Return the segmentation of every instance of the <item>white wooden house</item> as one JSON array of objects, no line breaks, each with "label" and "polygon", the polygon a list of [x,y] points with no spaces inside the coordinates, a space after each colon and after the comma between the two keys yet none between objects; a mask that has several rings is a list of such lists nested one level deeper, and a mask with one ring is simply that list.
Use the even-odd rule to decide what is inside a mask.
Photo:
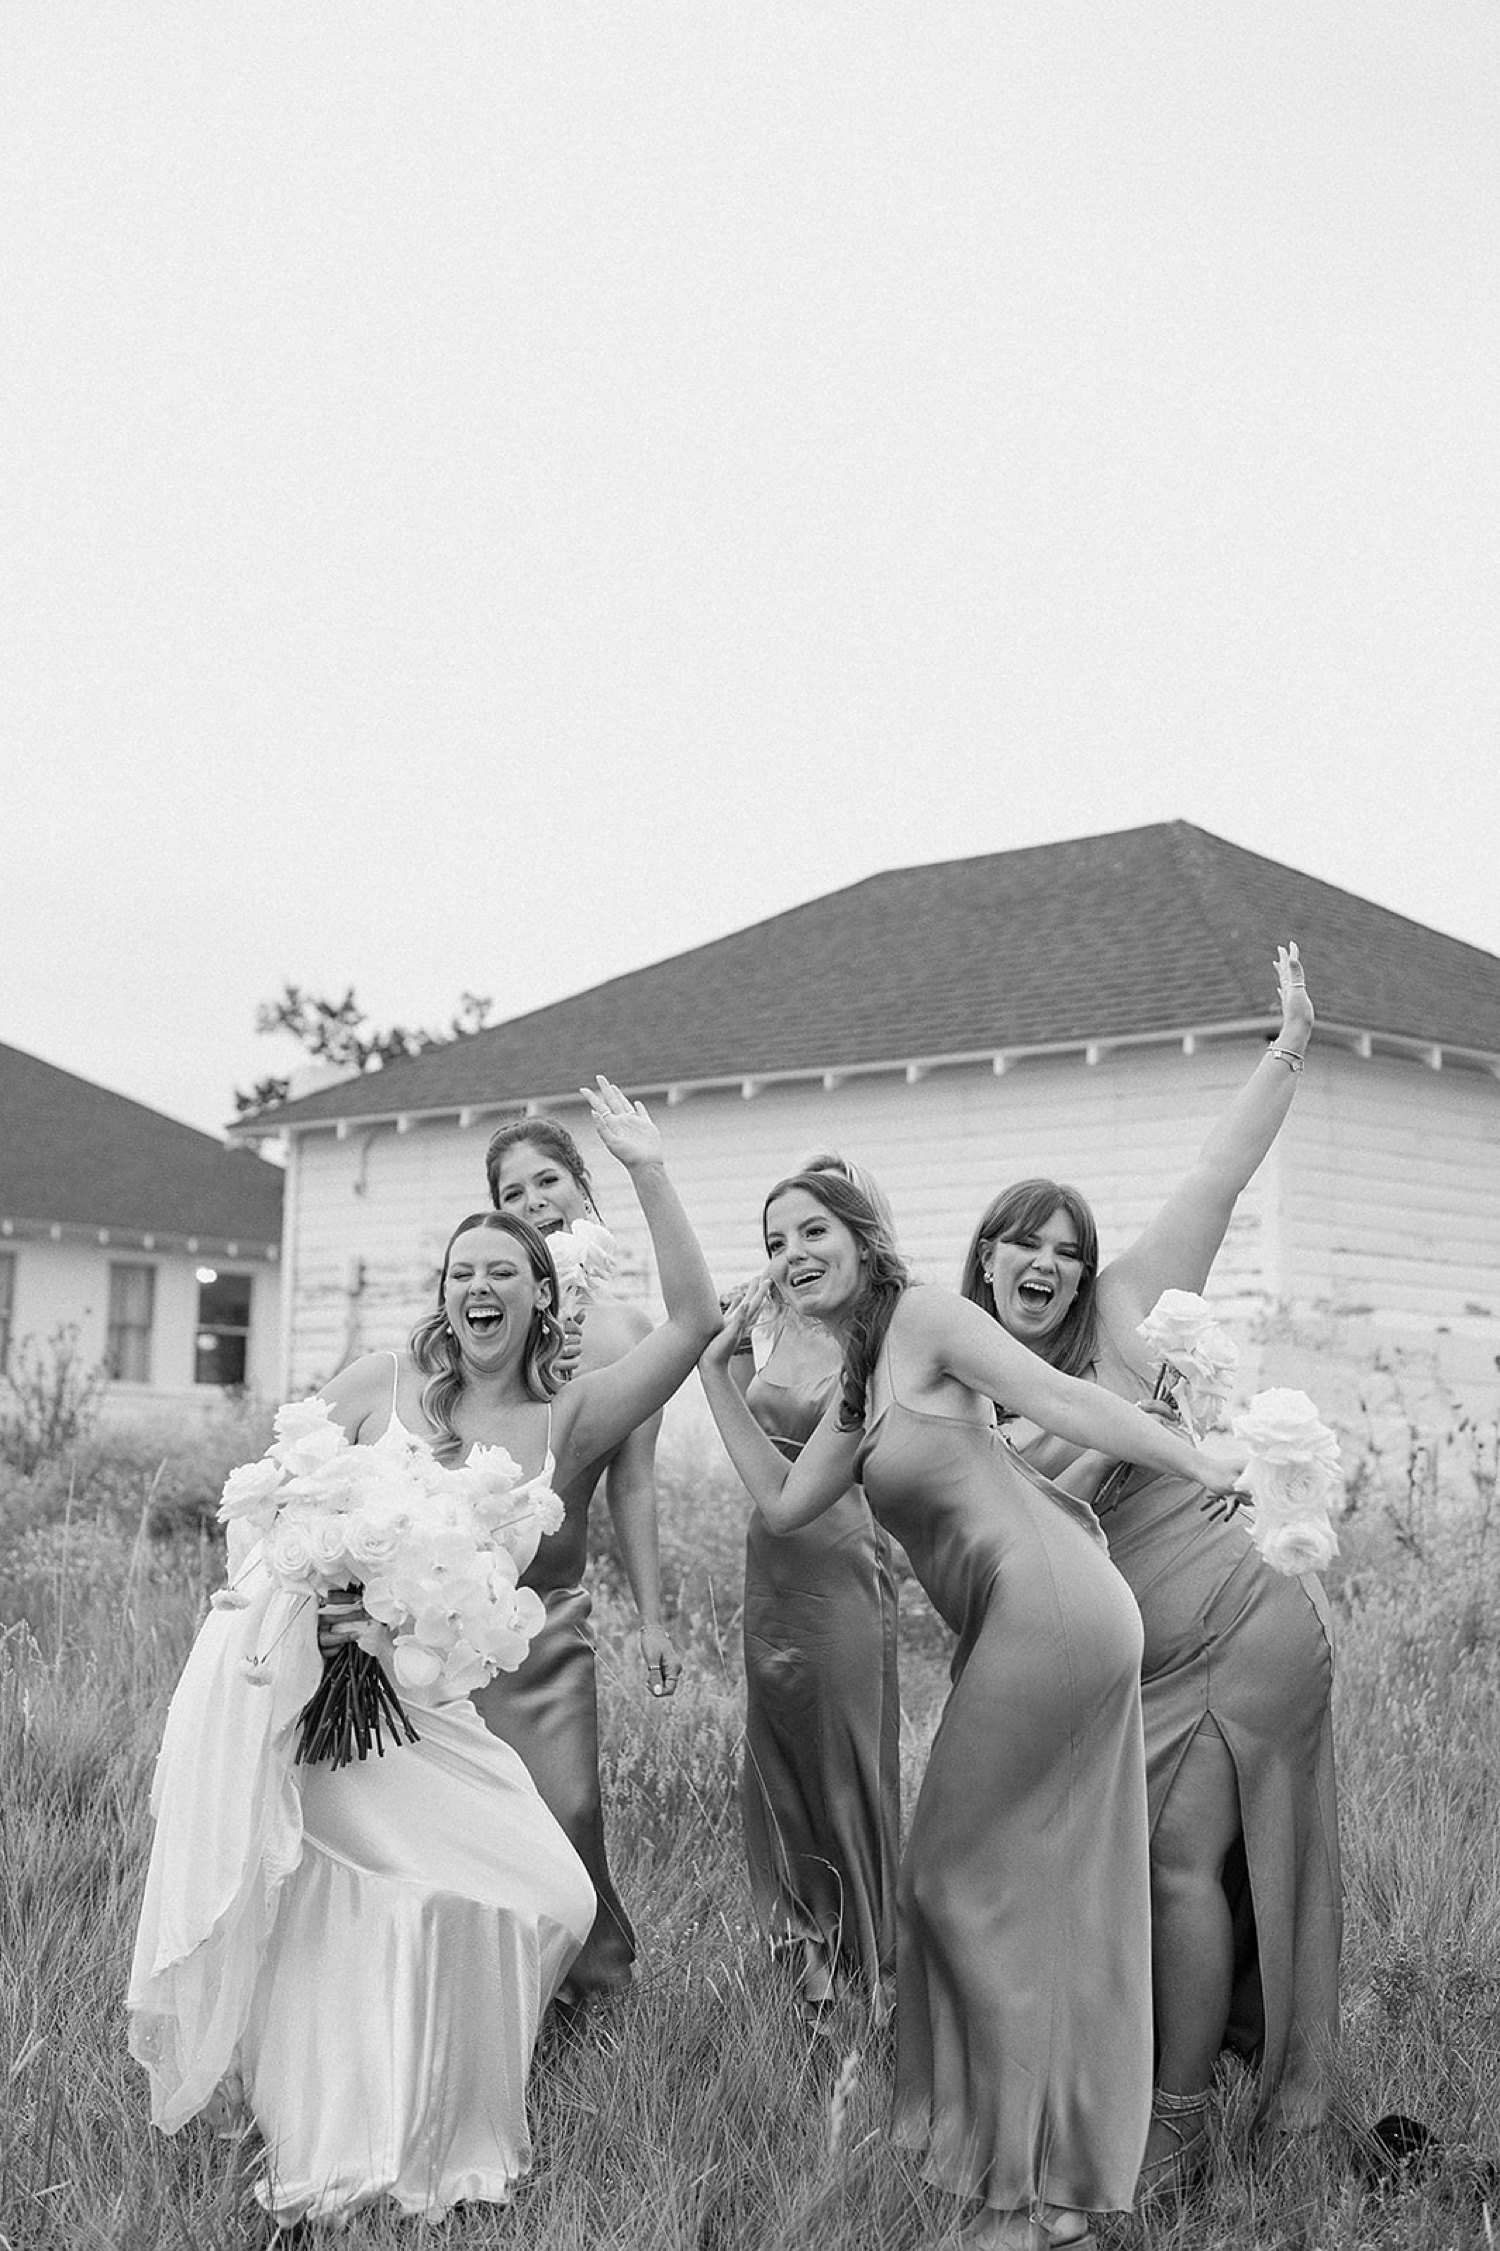
[{"label": "white wooden house", "polygon": [[1186,1167],[1278,1023],[1273,962],[1277,941],[1299,939],[1318,1013],[1318,1031],[1288,1127],[1242,1200],[1211,1284],[1261,1380],[1301,1381],[1297,1352],[1337,1348],[1345,1405],[1377,1350],[1403,1345],[1465,1387],[1492,1377],[1500,1338],[1500,959],[1177,821],[1076,841],[886,873],[523,1017],[286,1104],[241,1128],[285,1137],[288,1159],[283,1259],[287,1388],[306,1388],[360,1350],[397,1344],[429,1303],[441,1245],[459,1216],[486,1206],[483,1149],[496,1123],[531,1110],[557,1113],[596,1154],[599,1198],[642,1295],[652,1291],[642,1230],[623,1176],[592,1140],[576,1088],[600,1069],[656,1108],[676,1176],[716,1273],[728,1285],[754,1266],[764,1191],[814,1148],[837,1147],[873,1170],[889,1192],[907,1254],[924,1279],[952,1283],[978,1210],[1008,1180],[1039,1171],[1077,1183],[1096,1206],[1106,1258],[1132,1237]]},{"label": "white wooden house", "polygon": [[80,1363],[107,1370],[106,1413],[114,1417],[208,1401],[230,1387],[271,1394],[283,1380],[279,1275],[283,1175],[277,1166],[15,1048],[0,1045],[0,1370],[30,1349],[46,1357],[59,1330],[74,1330]]}]

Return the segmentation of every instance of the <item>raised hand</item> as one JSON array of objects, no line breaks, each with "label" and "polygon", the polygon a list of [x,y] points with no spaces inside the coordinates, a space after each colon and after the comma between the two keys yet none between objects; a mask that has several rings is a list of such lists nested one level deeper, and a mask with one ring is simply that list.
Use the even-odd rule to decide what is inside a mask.
[{"label": "raised hand", "polygon": [[1303,967],[1296,942],[1292,940],[1289,945],[1278,946],[1276,960],[1278,990],[1283,1014],[1282,1037],[1292,1034],[1299,1035],[1300,1044],[1304,1046],[1313,1028],[1314,1012],[1307,992]]},{"label": "raised hand", "polygon": [[597,1091],[586,1087],[579,1089],[590,1106],[594,1126],[606,1148],[630,1171],[663,1160],[661,1135],[642,1104],[632,1100],[600,1073],[597,1080]]},{"label": "raised hand", "polygon": [[730,1359],[748,1346],[751,1329],[770,1298],[773,1275],[769,1266],[748,1284],[739,1286],[720,1300],[724,1318],[720,1330],[710,1341],[701,1358],[701,1365],[726,1367]]}]

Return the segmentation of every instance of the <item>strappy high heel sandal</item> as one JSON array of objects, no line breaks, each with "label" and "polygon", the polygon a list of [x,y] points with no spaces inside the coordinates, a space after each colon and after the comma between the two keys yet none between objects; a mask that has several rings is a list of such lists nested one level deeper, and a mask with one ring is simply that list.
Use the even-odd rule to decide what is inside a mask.
[{"label": "strappy high heel sandal", "polygon": [[1181,2095],[1159,2087],[1152,2092],[1152,2121],[1163,2125],[1178,2145],[1144,2164],[1137,2180],[1136,2204],[1182,2194],[1198,2180],[1206,2168],[1209,2153],[1206,2115],[1211,2093],[1207,2088],[1194,2095]]}]

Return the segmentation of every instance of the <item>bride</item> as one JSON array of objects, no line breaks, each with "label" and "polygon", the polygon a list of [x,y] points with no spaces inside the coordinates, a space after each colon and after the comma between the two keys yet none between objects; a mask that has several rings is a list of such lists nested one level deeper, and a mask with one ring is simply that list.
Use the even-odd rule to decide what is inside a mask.
[{"label": "bride", "polygon": [[[203,2110],[242,2098],[266,2143],[262,2200],[280,2223],[326,2218],[387,2196],[405,2213],[437,2218],[461,2201],[505,2202],[530,2161],[524,2090],[539,2018],[591,1929],[596,1899],[583,1867],[513,1749],[490,1734],[466,1697],[420,1711],[421,1740],[340,1768],[293,1763],[297,1717],[320,1680],[319,1644],[355,1629],[356,1620],[316,1626],[307,1603],[280,1590],[233,1524],[229,1567],[245,1606],[210,1612],[171,1702],[153,1792],[155,1831],[128,1999],[131,2049],[150,2074],[153,2123],[169,2133]],[[668,1319],[618,1362],[556,1390],[556,1274],[544,1242],[525,1223],[492,1211],[462,1222],[445,1251],[437,1305],[404,1354],[374,1353],[343,1370],[322,1396],[355,1444],[427,1445],[452,1462],[477,1443],[504,1444],[535,1482],[561,1485],[666,1402],[721,1321],[716,1297],[646,1112],[602,1079],[590,1102],[599,1136],[629,1171],[651,1232]],[[249,1658],[270,1678],[247,1679]]]}]

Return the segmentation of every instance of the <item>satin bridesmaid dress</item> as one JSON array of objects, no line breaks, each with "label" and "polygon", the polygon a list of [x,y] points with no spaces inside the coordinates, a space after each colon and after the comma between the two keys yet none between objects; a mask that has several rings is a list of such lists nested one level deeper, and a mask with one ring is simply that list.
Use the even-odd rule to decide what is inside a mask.
[{"label": "satin bridesmaid dress", "polygon": [[[851,1984],[876,1997],[894,1967],[896,1871],[899,1851],[899,1717],[896,1598],[889,1544],[856,1487],[811,1524],[780,1537],[753,1513],[746,1541],[743,1630],[746,1683],[746,1735],[740,1794],[748,1871],[757,1914],[774,1947],[795,1956],[804,2000],[816,2005]],[[801,1382],[778,1381],[776,1350],[746,1388],[747,1405],[786,1457],[795,1458],[833,1395],[837,1375]]]},{"label": "satin bridesmaid dress", "polygon": [[1142,1638],[1139,1614],[1091,1515],[1010,1453],[990,1418],[958,1419],[912,1409],[893,1396],[883,1353],[858,1468],[867,1499],[957,1639],[952,1682],[913,1818],[899,1883],[895,2138],[923,2155],[926,2177],[942,2188],[1010,2212],[1044,2202],[1086,2212],[1131,2206],[1149,2122],[1152,2071],[1146,1801],[1139,1684]]},{"label": "satin bridesmaid dress", "polygon": [[[1234,1766],[1244,1832],[1223,1873],[1236,1936],[1233,1996],[1226,2046],[1260,2072],[1256,2122],[1303,2129],[1325,2117],[1330,2101],[1329,2069],[1337,2036],[1342,1909],[1332,1721],[1333,1637],[1329,1602],[1317,1577],[1278,1574],[1262,1561],[1243,1523],[1213,1519],[1202,1511],[1203,1488],[1184,1478],[1134,1469],[1099,1516],[1113,1560],[1136,1598],[1144,1628],[1142,1691],[1149,1815],[1153,1835],[1167,1805],[1187,1745],[1204,1726],[1223,1738]],[[1027,1459],[1058,1477],[1079,1459],[1079,1449],[1024,1425]]]}]

